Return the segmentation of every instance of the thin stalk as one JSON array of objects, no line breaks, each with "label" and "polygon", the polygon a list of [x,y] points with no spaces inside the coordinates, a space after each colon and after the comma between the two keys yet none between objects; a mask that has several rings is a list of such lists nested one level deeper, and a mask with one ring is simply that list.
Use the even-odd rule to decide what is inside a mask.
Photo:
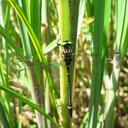
[{"label": "thin stalk", "polygon": [[[33,27],[34,33],[38,39],[41,47],[41,2],[40,0],[34,1],[36,0],[31,0],[30,3],[30,16],[31,14],[30,19],[31,17],[30,22],[32,29]],[[40,101],[39,103],[42,109],[43,108],[45,107],[44,100],[44,95],[45,95],[43,90],[44,88],[44,84],[43,79],[44,81],[43,74],[43,68],[41,67],[35,67],[35,73],[37,81],[38,86],[37,89],[39,93],[38,94]],[[39,60],[35,50],[33,49],[32,48],[33,60],[34,65],[39,65],[41,64]],[[44,117],[41,117],[41,113],[39,119],[38,123],[40,126],[40,128],[45,127],[45,124]]]},{"label": "thin stalk", "polygon": [[[32,98],[37,105],[41,107],[42,107],[41,104],[42,104],[41,101],[42,101],[40,96],[39,87],[38,80],[37,82],[35,71],[34,70],[34,66],[32,66],[32,62],[28,67],[27,65],[27,73],[28,77],[31,87],[31,92]],[[42,128],[43,127],[42,116],[39,112],[36,111],[37,122],[39,123],[37,123],[39,128]]]},{"label": "thin stalk", "polygon": [[[24,55],[28,58],[28,59],[32,57],[32,52],[31,45],[27,31],[24,24],[22,23],[18,17],[17,15],[17,19],[20,32],[21,42],[23,46]],[[22,7],[23,9],[23,11],[26,15],[26,10],[24,10],[26,6],[25,4],[22,4],[20,0],[17,0],[17,2],[21,9]]]},{"label": "thin stalk", "polygon": [[[61,109],[61,118],[60,116],[61,122],[61,126],[62,128],[66,128],[70,127],[71,121],[68,116],[68,88],[67,90],[68,86],[68,81],[66,73],[67,75],[67,68],[65,64],[63,57],[61,60],[60,67],[60,93]],[[58,1],[59,11],[59,27],[60,37],[62,41],[64,41],[71,40],[71,36],[70,23],[70,13],[69,4],[69,0],[64,0],[66,1],[60,0]],[[62,54],[63,50],[64,49],[60,47],[60,55]]]},{"label": "thin stalk", "polygon": [[120,69],[120,59],[121,59],[118,53],[116,53],[114,54],[113,63],[113,69],[110,79],[106,79],[105,85],[106,89],[106,98],[104,116],[104,121],[102,125],[102,128],[113,128],[114,116],[114,108],[115,104],[116,92],[118,86],[118,82]]},{"label": "thin stalk", "polygon": [[[3,108],[6,118],[5,120],[9,121],[5,123],[9,124],[9,127],[14,127],[14,121],[12,117],[12,112],[10,104],[10,97],[4,93],[0,91],[0,95],[1,95],[0,101],[2,105],[1,108]],[[1,55],[0,57],[0,82],[4,85],[9,86],[7,85],[6,84],[6,83],[4,75],[2,62]]]},{"label": "thin stalk", "polygon": [[[1,56],[0,57],[0,76],[2,81],[0,82],[3,83],[5,86],[6,84],[9,88],[9,80],[8,82],[9,78],[9,48],[7,42],[7,40],[3,38],[2,39],[3,48],[5,49],[5,57],[3,60]],[[3,106],[0,107],[3,107],[6,117],[8,121],[8,123],[6,121],[7,125],[9,123],[10,127],[14,127],[14,121],[12,117],[13,115],[12,110],[10,104],[10,99],[9,95],[4,95],[6,94],[2,92],[3,96],[1,94],[1,103],[3,103]],[[1,17],[0,15],[1,22],[0,24],[7,29],[8,29],[7,27],[9,23],[10,13],[10,5],[6,2],[5,1],[6,5],[6,8],[4,13],[4,8],[2,6],[2,1],[0,1],[0,7]],[[4,61],[5,58],[6,66],[6,77],[4,74],[4,69],[2,65],[3,62],[1,61]]]},{"label": "thin stalk", "polygon": [[64,75],[68,73],[67,72],[64,61],[62,59],[60,62],[60,92],[61,106],[61,118],[60,118],[61,120],[61,124],[62,128],[67,128],[68,127],[67,123],[68,125],[68,111],[67,107],[68,109],[68,103],[67,105],[68,101],[67,103],[68,99],[68,95],[67,90],[68,92],[67,87],[67,77],[63,77],[67,75]]},{"label": "thin stalk", "polygon": [[107,1],[97,0],[95,2],[95,6],[94,19],[95,17],[94,24],[94,44],[93,42],[94,48],[93,60],[92,71],[92,77],[91,94],[90,98],[89,113],[89,128],[95,128],[97,127],[98,119],[98,108],[100,99],[100,95],[102,83],[104,68],[105,59],[106,45],[106,30],[105,15],[105,2]]},{"label": "thin stalk", "polygon": [[[113,64],[113,69],[110,78],[107,80],[106,85],[107,92],[106,93],[106,103],[104,115],[104,123],[103,127],[108,128],[113,128],[114,116],[113,117],[116,95],[116,93],[118,88],[118,84],[119,74],[123,58],[126,53],[128,44],[127,40],[128,40],[127,36],[128,34],[128,1],[126,0],[122,1],[118,0],[117,2],[116,0],[116,10],[115,12],[116,22],[115,24],[117,33],[116,34],[116,40],[114,44],[114,51]],[[107,101],[108,99],[109,101],[109,102]]]},{"label": "thin stalk", "polygon": [[46,60],[45,58],[40,44],[39,41],[33,31],[33,30],[30,25],[26,18],[18,6],[14,1],[10,0],[9,1],[11,5],[14,9],[17,14],[22,22],[23,22],[26,27],[31,40],[34,47],[37,55],[40,62],[41,63],[44,65],[44,70],[48,79],[50,89],[52,102],[55,103],[56,98],[55,91],[53,87],[53,85],[50,74],[46,65]]},{"label": "thin stalk", "polygon": [[69,0],[64,0],[66,1],[60,0],[58,2],[59,6],[58,4],[59,8],[59,28],[60,36],[62,41],[70,40],[71,39],[71,35],[70,20],[70,14],[69,10],[70,12],[69,5]]},{"label": "thin stalk", "polygon": [[[30,82],[30,86],[29,86],[31,89],[32,98],[35,103],[41,107],[43,106],[42,103],[43,105],[41,98],[42,100],[42,94],[41,90],[42,91],[41,87],[43,82],[39,82],[38,78],[37,80],[37,75],[39,79],[41,76],[41,81],[42,79],[42,72],[41,68],[38,68],[38,70],[41,70],[37,72],[37,69],[35,73],[33,68],[26,68],[28,69],[27,71],[27,75]],[[33,53],[34,49],[33,51],[30,41],[31,42],[28,36],[28,34],[24,24],[20,21],[19,17],[17,16],[19,26],[20,30],[20,34],[22,42],[24,53],[27,57],[29,59],[33,54],[33,59],[38,57],[35,57],[36,54]],[[39,128],[43,127],[43,124],[42,115],[37,112],[36,113],[37,123]],[[26,15],[26,10],[23,10],[24,9],[25,9],[27,5],[26,5],[20,1],[18,0],[18,4],[21,8]],[[33,2],[35,1],[31,1],[31,7],[30,5],[31,9],[31,13],[32,11],[33,13],[33,10],[38,8],[38,1],[35,2],[35,7],[37,8],[32,8],[34,4]],[[38,31],[38,37],[39,39],[39,34],[38,29],[36,32],[35,28],[36,29],[34,25],[32,26],[36,35]],[[34,22],[35,22],[37,18],[35,18],[32,23],[34,24]],[[35,15],[32,15],[31,18],[35,17]],[[35,23],[38,24],[38,23],[39,22]],[[38,100],[39,98],[40,100],[40,101]],[[30,77],[33,76],[35,77]],[[34,14],[36,13],[34,10],[35,13]],[[39,29],[39,27],[37,28]]]},{"label": "thin stalk", "polygon": [[[42,26],[43,24],[42,29],[42,34],[43,44],[42,42],[43,46],[48,45],[49,41],[48,43],[49,40],[48,39],[49,32],[48,34],[49,31],[48,28],[49,30],[48,21],[48,1],[46,0],[42,0]],[[50,95],[50,90],[48,84],[48,80],[44,71],[44,82],[45,88],[44,86],[45,90],[45,109],[46,113],[50,113],[51,111]],[[45,120],[45,126],[46,128],[50,128],[52,127],[50,122],[49,120]],[[50,55],[46,56],[46,60],[49,61],[50,57],[49,59],[50,56],[48,56]]]},{"label": "thin stalk", "polygon": [[[51,111],[51,103],[50,103],[50,91],[48,86],[47,79],[46,79],[46,88],[45,88],[45,110],[47,114],[50,114]],[[52,126],[51,126],[51,122],[48,119],[45,126],[46,128],[51,128]],[[46,78],[46,77],[45,77]]]}]

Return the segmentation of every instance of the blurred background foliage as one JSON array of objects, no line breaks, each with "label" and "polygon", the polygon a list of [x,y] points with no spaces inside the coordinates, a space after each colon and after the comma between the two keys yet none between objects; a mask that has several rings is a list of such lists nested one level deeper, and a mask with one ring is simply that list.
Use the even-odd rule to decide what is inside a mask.
[{"label": "blurred background foliage", "polygon": [[[23,12],[18,11],[17,6],[15,9],[15,4],[10,4],[12,0],[0,0],[0,36],[0,59],[0,89],[4,90],[4,92],[0,90],[0,128],[22,128],[27,127],[34,128],[38,127],[51,128],[52,126],[48,119],[55,123],[54,125],[59,124],[59,118],[57,114],[56,104],[55,102],[59,95],[59,50],[57,46],[48,45],[58,41],[59,34],[58,21],[58,0],[38,0],[37,1],[31,0],[14,0]],[[92,60],[94,55],[94,41],[95,33],[94,23],[96,22],[95,17],[101,17],[94,12],[94,8],[100,8],[100,5],[94,6],[101,0],[79,0],[78,5],[73,7],[77,10],[79,6],[78,20],[78,24],[74,21],[75,26],[71,29],[77,28],[77,37],[72,37],[77,40],[76,42],[77,52],[72,54],[75,55],[75,63],[76,73],[73,90],[73,109],[72,128],[84,128],[88,126],[89,116],[90,88],[92,84],[92,71],[93,67],[92,63],[95,64]],[[111,127],[120,128],[128,128],[128,54],[127,50],[128,42],[128,0],[110,0],[110,15],[108,21],[108,28],[106,46],[105,45],[107,53],[105,57],[105,70],[107,70],[108,76],[111,76],[113,69],[113,60],[116,50],[120,53],[121,57],[120,63],[120,71],[118,85],[115,93],[116,97],[114,111],[114,120]],[[99,101],[98,113],[102,110],[102,106],[105,106],[106,90],[105,82],[103,82],[101,89],[101,93]],[[44,53],[48,51],[47,56],[45,56],[46,64],[45,61],[40,62],[40,54],[42,54],[41,49]],[[39,113],[33,110],[37,110],[47,118],[43,118]],[[37,88],[32,85],[34,82],[38,83]],[[31,102],[36,104],[39,106],[34,106]],[[43,113],[49,114],[51,116],[49,117]],[[46,123],[40,124],[40,120]],[[121,31],[122,35],[117,33]],[[100,121],[100,115],[98,121],[98,124]],[[40,110],[42,107],[44,111]],[[117,38],[121,35],[120,39]],[[16,91],[19,95],[15,94]],[[45,71],[43,69],[47,67]],[[23,20],[24,18],[28,21]],[[28,63],[32,61],[33,63]]]}]

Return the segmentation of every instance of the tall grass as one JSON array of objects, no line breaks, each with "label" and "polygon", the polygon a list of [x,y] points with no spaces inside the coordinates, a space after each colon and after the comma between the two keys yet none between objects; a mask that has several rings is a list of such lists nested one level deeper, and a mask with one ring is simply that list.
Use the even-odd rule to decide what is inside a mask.
[{"label": "tall grass", "polygon": [[[90,128],[114,128],[116,95],[119,87],[119,74],[123,65],[123,61],[127,51],[128,43],[128,1],[126,0],[81,0],[61,0],[57,1],[37,0],[0,0],[0,47],[0,116],[0,127],[11,128],[33,127],[44,128],[60,127],[65,128],[75,127],[75,112],[80,110],[74,110],[75,105],[80,105],[82,97],[81,96],[78,103],[74,102],[76,97],[74,97],[76,92],[77,78],[78,74],[83,77],[82,74],[86,74],[90,75],[88,71],[89,67],[81,72],[76,63],[79,52],[79,50],[92,53],[92,57],[87,60],[91,64],[91,80],[87,79],[87,81],[83,87],[85,89],[89,88],[89,95],[88,97],[89,103],[85,100],[82,105],[83,106],[87,105],[87,111],[83,114],[82,112],[81,122],[78,127],[85,128],[89,127]],[[68,80],[67,69],[63,58],[61,55],[63,52],[63,48],[59,43],[67,40],[71,41],[73,45],[72,48],[73,54],[71,67],[70,71],[71,75],[71,87],[73,111],[71,119],[68,113]],[[35,119],[29,119],[29,117],[24,114],[26,110],[29,114],[34,113]],[[56,68],[54,68],[54,64],[51,63],[55,56]],[[110,64],[107,60],[110,56],[113,58]],[[109,36],[114,36],[113,40],[110,40]],[[86,49],[79,47],[86,45]],[[86,55],[84,55],[83,62],[86,58]],[[80,82],[84,81],[83,78]]]}]

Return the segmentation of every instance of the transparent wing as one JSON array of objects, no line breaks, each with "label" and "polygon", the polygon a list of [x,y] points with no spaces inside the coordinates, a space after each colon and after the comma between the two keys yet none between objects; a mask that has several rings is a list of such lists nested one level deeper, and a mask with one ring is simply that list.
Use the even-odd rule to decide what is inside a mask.
[{"label": "transparent wing", "polygon": [[[92,64],[93,56],[94,56],[98,57],[98,55],[94,55],[89,53],[77,53],[79,54],[74,55],[76,54],[72,54],[72,57],[76,56],[75,57],[75,62],[77,66],[77,67],[87,65],[85,66]],[[50,67],[53,68],[59,68],[59,55],[51,55],[49,59],[49,63],[48,61],[46,65],[41,64],[37,64],[33,65],[32,66],[37,69],[40,68],[44,68],[44,66],[46,66],[50,68]],[[25,70],[25,66],[26,67],[24,63],[23,65],[23,63],[19,61],[20,62],[17,62],[18,71],[22,71]],[[112,59],[111,58],[107,58],[106,61],[109,63],[111,63]],[[100,61],[102,61],[100,58],[99,56],[99,62]]]}]

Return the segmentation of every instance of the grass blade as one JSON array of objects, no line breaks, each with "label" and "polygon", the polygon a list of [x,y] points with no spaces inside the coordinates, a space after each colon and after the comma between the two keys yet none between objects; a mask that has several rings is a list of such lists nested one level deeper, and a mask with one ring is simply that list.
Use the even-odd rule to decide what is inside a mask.
[{"label": "grass blade", "polygon": [[34,109],[41,113],[43,116],[44,114],[44,117],[50,120],[53,124],[55,128],[58,128],[58,126],[48,114],[47,114],[40,108],[35,104],[26,98],[22,96],[22,95],[17,93],[10,89],[9,89],[6,87],[0,85],[0,89],[4,91],[10,95],[10,96],[15,97],[19,99],[23,102],[27,104],[33,108]]},{"label": "grass blade", "polygon": [[[97,127],[98,115],[98,108],[100,96],[100,93],[102,84],[104,69],[106,46],[107,35],[109,20],[110,10],[110,1],[105,0],[105,1],[100,0],[96,0],[95,2],[95,6],[94,19],[95,17],[94,24],[94,55],[96,55],[97,56],[93,56],[93,61],[92,74],[92,78],[91,95],[90,99],[89,116],[89,127],[91,128],[95,128]],[[105,6],[107,3],[109,6]]]},{"label": "grass blade", "polygon": [[23,62],[27,62],[28,61],[25,56],[24,56],[22,51],[19,47],[12,39],[8,33],[8,31],[6,31],[0,24],[0,33],[6,40],[9,45],[10,46],[14,49],[16,53]]},{"label": "grass blade", "polygon": [[29,34],[31,40],[36,51],[38,57],[41,63],[42,63],[46,66],[44,66],[47,78],[48,78],[49,85],[51,90],[51,94],[52,94],[51,98],[55,105],[55,101],[56,97],[55,94],[56,94],[53,87],[52,81],[50,75],[50,74],[46,65],[46,62],[44,54],[43,54],[41,46],[38,40],[31,27],[29,23],[22,12],[18,6],[14,1],[10,0],[9,1],[10,3],[13,8],[19,17],[22,22],[24,23]]}]

